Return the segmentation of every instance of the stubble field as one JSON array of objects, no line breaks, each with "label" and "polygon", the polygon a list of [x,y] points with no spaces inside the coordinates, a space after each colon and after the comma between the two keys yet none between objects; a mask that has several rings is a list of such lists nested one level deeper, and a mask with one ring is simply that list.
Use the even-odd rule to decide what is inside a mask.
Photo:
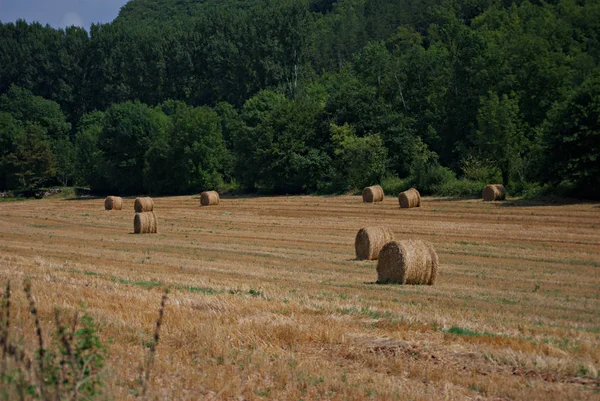
[{"label": "stubble field", "polygon": [[[364,204],[355,196],[318,197],[308,196],[222,199],[219,206],[200,207],[198,196],[154,198],[160,233],[152,235],[133,235],[133,199],[124,199],[123,211],[103,211],[103,199],[71,200],[56,199],[0,203],[0,286],[10,279],[13,286],[12,312],[16,335],[23,335],[25,344],[37,341],[21,283],[29,276],[38,303],[43,328],[50,331],[55,307],[71,314],[84,301],[89,314],[101,325],[101,339],[109,348],[106,391],[116,399],[134,399],[141,365],[151,337],[164,288],[170,288],[161,335],[151,374],[150,399],[171,400],[361,400],[366,399],[389,400],[599,400],[600,396],[600,204],[539,205],[520,202],[484,203],[479,200],[445,200],[424,197],[421,209],[400,209],[392,196],[379,204]],[[354,236],[365,225],[385,225],[391,227],[397,239],[426,239],[434,244],[442,266],[435,286],[376,285],[376,261],[354,261]]]}]

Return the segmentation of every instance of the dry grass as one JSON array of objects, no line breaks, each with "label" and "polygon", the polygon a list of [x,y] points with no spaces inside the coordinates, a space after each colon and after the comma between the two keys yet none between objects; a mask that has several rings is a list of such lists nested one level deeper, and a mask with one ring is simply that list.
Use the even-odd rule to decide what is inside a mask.
[{"label": "dry grass", "polygon": [[[41,200],[0,204],[0,285],[29,277],[33,282],[41,327],[51,324],[55,306],[72,315],[79,302],[86,301],[88,313],[102,325],[101,338],[109,344],[109,389],[116,399],[132,399],[156,320],[156,312],[164,287],[171,287],[148,385],[148,399],[298,400],[429,399],[464,400],[594,400],[599,398],[600,338],[600,216],[596,204],[527,207],[477,201],[448,201],[424,198],[422,207],[407,215],[388,203],[364,205],[358,197],[306,197],[225,199],[218,208],[198,209],[196,197],[156,198],[161,214],[161,233],[153,236],[131,236],[131,214],[103,213],[101,200]],[[356,228],[366,225],[390,225],[397,239],[413,238],[433,242],[442,266],[435,286],[376,285],[375,262],[353,260]],[[27,343],[38,344],[24,292],[15,290],[11,303],[11,317]],[[125,208],[132,208],[132,200],[124,198]]]}]

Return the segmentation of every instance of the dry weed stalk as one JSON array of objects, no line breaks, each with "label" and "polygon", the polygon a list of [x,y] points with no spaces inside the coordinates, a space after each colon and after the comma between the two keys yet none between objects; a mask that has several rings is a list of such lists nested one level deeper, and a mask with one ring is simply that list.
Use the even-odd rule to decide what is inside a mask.
[{"label": "dry weed stalk", "polygon": [[[26,356],[25,352],[9,341],[10,313],[11,302],[10,304],[11,291],[10,282],[8,280],[5,291],[2,297],[2,301],[0,315],[4,319],[0,319],[0,323],[2,324],[0,338],[0,345],[3,351],[2,356],[2,362],[0,366],[0,377],[3,377],[9,368],[9,357],[13,359],[17,366],[23,366],[31,379],[32,373],[31,369],[32,365],[31,360]],[[22,373],[19,369],[20,374],[15,382],[20,401],[25,399],[25,392],[26,384],[22,377]]]},{"label": "dry weed stalk", "polygon": [[31,292],[31,282],[27,278],[24,282],[24,290],[26,294],[29,304],[29,308],[30,312],[34,318],[36,330],[36,334],[38,339],[38,352],[39,374],[39,389],[41,399],[46,399],[45,395],[44,370],[44,362],[45,352],[42,331],[38,313],[35,302]]},{"label": "dry weed stalk", "polygon": [[160,330],[164,314],[165,305],[167,300],[168,294],[168,289],[166,289],[162,297],[161,302],[158,319],[157,319],[152,343],[151,343],[142,377],[142,400],[145,400],[146,398],[147,391],[150,374],[157,346],[160,340]]},{"label": "dry weed stalk", "polygon": [[[65,350],[66,356],[68,357],[72,372],[74,372],[77,367],[77,362],[73,350],[72,344],[73,338],[73,334],[76,328],[78,312],[75,312],[71,333],[68,336],[61,321],[59,310],[55,309],[55,320],[60,340]],[[67,384],[68,380],[65,365],[68,362],[61,358],[60,365],[63,378],[62,382]],[[78,397],[78,385],[75,385],[72,397],[72,400],[77,401]],[[60,381],[57,385],[57,398],[61,392],[60,385]]]},{"label": "dry weed stalk", "polygon": [[0,335],[0,339],[2,347],[3,353],[3,362],[6,356],[8,349],[8,338],[10,322],[10,279],[7,283],[5,291],[3,295],[2,306],[2,313],[3,317],[2,332]]}]

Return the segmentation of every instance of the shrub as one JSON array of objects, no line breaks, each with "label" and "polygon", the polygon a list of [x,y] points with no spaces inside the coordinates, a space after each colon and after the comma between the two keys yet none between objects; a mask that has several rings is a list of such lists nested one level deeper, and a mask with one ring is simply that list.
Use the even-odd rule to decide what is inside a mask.
[{"label": "shrub", "polygon": [[[15,327],[22,321],[11,316],[11,305],[14,301],[12,296],[10,280],[6,285],[4,293],[0,293],[0,373],[0,400],[37,400],[94,400],[111,398],[105,389],[105,378],[104,374],[107,352],[99,337],[99,328],[95,321],[84,310],[75,312],[72,318],[63,324],[63,314],[56,308],[54,316],[54,327],[51,344],[45,344],[42,324],[31,289],[31,283],[28,279],[23,282],[29,311],[33,319],[38,343],[32,346],[16,334],[23,331],[21,327]],[[159,335],[163,320],[168,290],[162,296],[158,318],[139,381],[142,389],[137,393],[145,400],[154,357],[160,339]]]},{"label": "shrub", "polygon": [[334,166],[336,174],[335,182],[339,183],[342,190],[362,188],[380,181],[386,170],[387,151],[379,134],[360,137],[355,134],[353,127],[347,124],[340,126],[332,124],[330,128],[332,136],[332,141],[334,145]]},{"label": "shrub", "polygon": [[481,190],[487,185],[483,182],[474,181],[465,179],[456,179],[445,182],[441,185],[438,190],[436,194],[440,196],[453,197],[472,197],[477,198],[481,196]]},{"label": "shrub", "polygon": [[437,193],[445,183],[456,181],[456,175],[449,169],[440,165],[436,162],[420,166],[419,168],[414,170],[411,179],[412,185],[422,193],[425,194],[433,194]]},{"label": "shrub", "polygon": [[[106,351],[98,336],[98,328],[93,319],[83,311],[81,317],[76,311],[70,324],[63,325],[60,310],[55,311],[55,327],[52,344],[44,345],[42,330],[36,304],[31,292],[31,283],[26,279],[24,286],[31,314],[34,319],[38,341],[35,352],[29,352],[24,349],[22,338],[18,339],[8,333],[11,325],[10,316],[11,290],[9,281],[4,292],[0,309],[0,345],[3,350],[0,368],[0,380],[3,390],[0,394],[4,399],[76,399],[80,397],[84,399],[93,399],[103,393],[104,383],[103,370]],[[28,355],[35,355],[35,360],[31,360]]]},{"label": "shrub", "polygon": [[434,152],[430,150],[426,144],[419,140],[417,144],[418,151],[413,160],[410,167],[410,180],[411,186],[415,187],[421,194],[432,194],[436,193],[443,183],[457,179],[455,174],[449,169],[440,165],[438,159],[438,155]]},{"label": "shrub", "polygon": [[470,181],[483,183],[502,182],[502,176],[500,170],[492,161],[483,159],[473,156],[469,156],[461,161],[461,167],[463,178]]},{"label": "shrub", "polygon": [[411,187],[411,185],[408,179],[402,179],[396,176],[390,175],[386,175],[381,182],[381,186],[386,194],[395,196],[401,192],[405,191]]}]

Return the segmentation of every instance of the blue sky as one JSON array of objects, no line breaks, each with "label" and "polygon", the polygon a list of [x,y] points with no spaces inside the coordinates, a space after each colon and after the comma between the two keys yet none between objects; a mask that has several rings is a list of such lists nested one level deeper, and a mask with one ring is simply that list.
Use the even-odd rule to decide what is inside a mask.
[{"label": "blue sky", "polygon": [[23,19],[29,22],[37,21],[43,24],[48,24],[56,28],[63,28],[67,26],[74,25],[83,27],[89,30],[90,24],[101,22],[103,23],[112,21],[118,14],[121,7],[129,1],[127,0],[0,0],[0,21],[5,23]]}]

